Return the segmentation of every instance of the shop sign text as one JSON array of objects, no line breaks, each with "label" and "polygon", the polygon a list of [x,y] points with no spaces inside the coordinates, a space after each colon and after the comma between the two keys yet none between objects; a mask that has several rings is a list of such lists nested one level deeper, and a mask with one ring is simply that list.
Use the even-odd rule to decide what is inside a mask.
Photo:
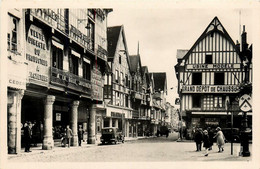
[{"label": "shop sign text", "polygon": [[240,68],[240,64],[234,64],[224,63],[220,63],[218,64],[189,64],[187,65],[187,69],[195,70],[208,69],[232,69],[236,68],[236,69]]},{"label": "shop sign text", "polygon": [[183,85],[182,88],[182,93],[235,93],[239,92],[239,87],[236,85]]}]

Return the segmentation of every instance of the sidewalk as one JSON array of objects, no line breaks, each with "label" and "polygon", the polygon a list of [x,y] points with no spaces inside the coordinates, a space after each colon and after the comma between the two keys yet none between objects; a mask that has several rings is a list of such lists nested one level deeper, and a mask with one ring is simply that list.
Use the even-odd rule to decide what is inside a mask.
[{"label": "sidewalk", "polygon": [[[65,152],[64,151],[76,150],[75,149],[89,148],[98,146],[98,145],[102,143],[98,141],[97,140],[96,144],[87,144],[86,142],[82,142],[82,146],[70,146],[70,148],[66,147],[63,147],[59,144],[62,144],[58,141],[55,141],[54,144],[54,148],[51,150],[44,150],[42,149],[42,145],[41,143],[36,146],[38,147],[33,147],[33,146],[30,148],[31,152],[24,152],[25,150],[25,148],[22,148],[20,154],[8,154],[8,159],[16,157],[32,155],[33,154],[44,154],[51,153],[59,151]],[[138,140],[141,139],[145,139],[152,138],[155,136],[152,136],[148,137],[125,137],[125,142]]]}]

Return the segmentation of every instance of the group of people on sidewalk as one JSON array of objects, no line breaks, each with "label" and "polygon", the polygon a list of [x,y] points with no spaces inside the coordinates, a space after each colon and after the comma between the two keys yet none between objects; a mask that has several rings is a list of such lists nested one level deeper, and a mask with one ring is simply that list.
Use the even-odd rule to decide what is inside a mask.
[{"label": "group of people on sidewalk", "polygon": [[[66,147],[67,143],[68,144],[68,148],[70,148],[71,142],[72,136],[73,138],[73,133],[69,126],[70,125],[67,125],[65,130],[64,135],[61,139],[61,145],[65,147]],[[81,125],[79,125],[78,132],[78,145],[81,146],[81,143],[83,139],[84,131],[85,130],[83,130]]]},{"label": "group of people on sidewalk", "polygon": [[206,129],[208,130],[204,130],[204,131],[200,128],[196,128],[196,130],[194,134],[194,142],[195,140],[197,150],[195,151],[201,151],[202,144],[203,142],[203,147],[204,147],[206,151],[205,156],[208,156],[209,153],[207,152],[210,150],[212,150],[213,142],[214,144],[214,139],[216,139],[216,143],[217,143],[219,150],[218,152],[222,152],[224,151],[225,137],[220,127],[217,127],[216,129],[217,133],[215,135],[213,129],[210,128],[210,127]]}]

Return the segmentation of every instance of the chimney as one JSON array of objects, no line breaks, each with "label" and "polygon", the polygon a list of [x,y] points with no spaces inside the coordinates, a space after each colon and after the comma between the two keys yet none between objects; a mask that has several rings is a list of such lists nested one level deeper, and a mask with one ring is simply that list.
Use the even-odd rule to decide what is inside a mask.
[{"label": "chimney", "polygon": [[247,33],[245,31],[245,25],[243,25],[243,31],[241,36],[242,40],[242,51],[246,50],[248,48],[247,39]]},{"label": "chimney", "polygon": [[240,50],[240,44],[238,40],[236,42],[236,47],[239,52]]}]

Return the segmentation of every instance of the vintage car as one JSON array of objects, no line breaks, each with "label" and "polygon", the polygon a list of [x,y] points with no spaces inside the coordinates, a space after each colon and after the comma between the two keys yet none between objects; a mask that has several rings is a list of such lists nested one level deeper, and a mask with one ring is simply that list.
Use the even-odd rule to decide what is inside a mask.
[{"label": "vintage car", "polygon": [[112,142],[116,144],[117,142],[121,142],[124,143],[124,136],[121,131],[120,133],[118,129],[119,128],[113,127],[106,127],[102,129],[101,132],[101,136],[100,141],[101,139],[102,144],[108,143],[112,143]]}]

